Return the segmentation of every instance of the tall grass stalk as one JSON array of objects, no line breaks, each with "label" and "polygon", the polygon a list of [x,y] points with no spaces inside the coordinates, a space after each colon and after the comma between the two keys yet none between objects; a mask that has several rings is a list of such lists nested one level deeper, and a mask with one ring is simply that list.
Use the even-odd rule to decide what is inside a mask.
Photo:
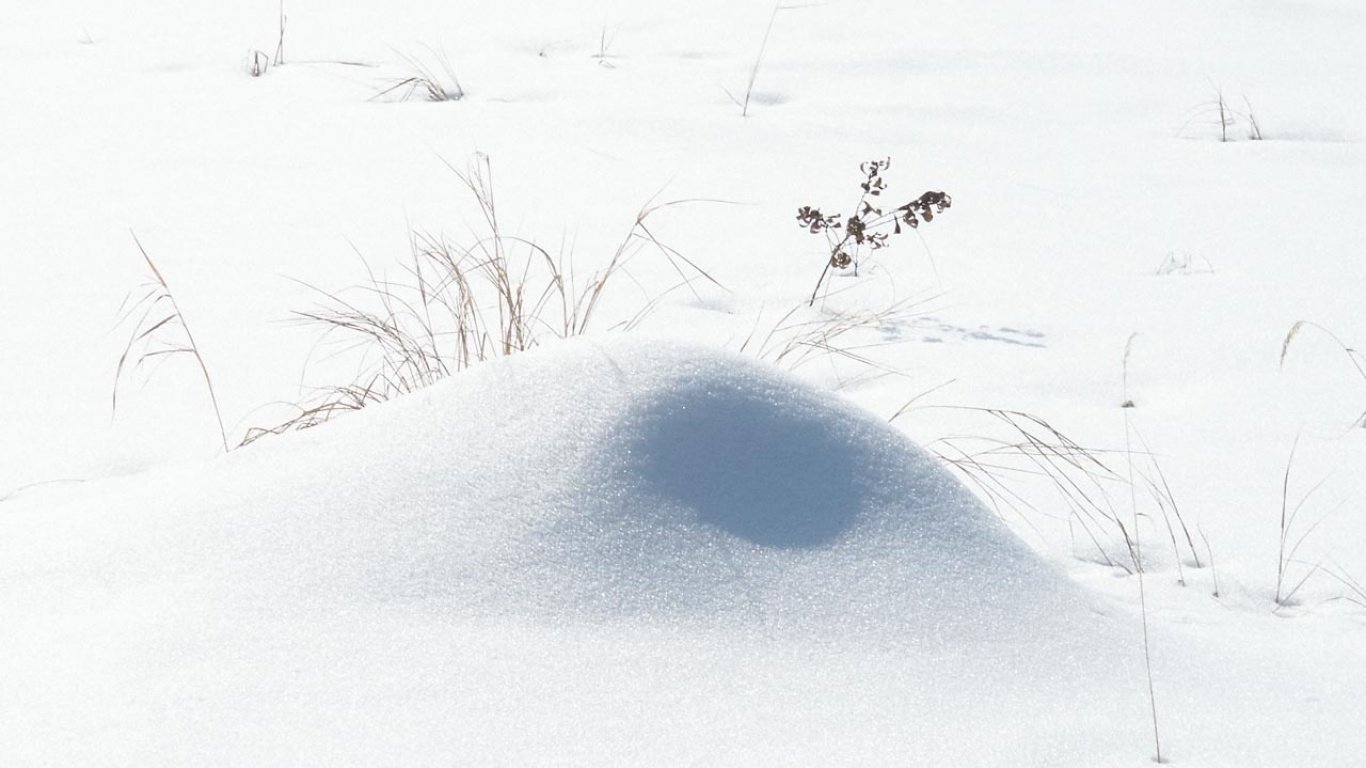
[{"label": "tall grass stalk", "polygon": [[1320,480],[1302,495],[1293,508],[1288,504],[1292,470],[1300,438],[1297,434],[1286,463],[1283,477],[1278,540],[1278,562],[1275,601],[1277,609],[1290,604],[1299,591],[1322,567],[1317,563],[1311,564],[1303,576],[1292,584],[1288,577],[1292,565],[1301,562],[1295,558],[1307,539],[1324,521],[1333,510],[1321,517],[1302,531],[1297,531],[1295,525],[1308,502],[1327,481],[1326,477]]},{"label": "tall grass stalk", "polygon": [[1133,540],[1136,572],[1139,586],[1145,668],[1151,713],[1156,759],[1159,764],[1163,762],[1151,656],[1151,643],[1148,625],[1148,616],[1141,544],[1141,533],[1139,529],[1132,450],[1130,415],[1133,405],[1128,393],[1128,366],[1136,333],[1130,335],[1125,345],[1122,369],[1122,392],[1123,398],[1121,408],[1124,420],[1125,442],[1133,528],[1134,532]]},{"label": "tall grass stalk", "polygon": [[[131,359],[134,371],[150,361],[161,361],[186,354],[193,359],[203,378],[225,452],[230,450],[214,384],[199,347],[164,275],[154,262],[135,233],[130,232],[153,278],[142,286],[142,295],[130,304],[131,294],[125,299],[120,324],[137,315],[137,320],[116,366],[111,398],[111,411],[117,412],[119,388]],[[181,338],[166,338],[177,328]]]},{"label": "tall grass stalk", "polygon": [[[1332,342],[1342,350],[1360,377],[1366,382],[1366,356],[1358,349],[1349,345],[1329,329],[1317,323],[1301,320],[1294,323],[1283,340],[1279,361],[1280,368],[1284,369],[1286,359],[1294,342],[1302,333],[1306,329],[1313,329],[1328,337]],[[1366,427],[1366,410],[1355,421],[1353,426]]]},{"label": "tall grass stalk", "polygon": [[780,3],[775,3],[769,19],[757,54],[751,68],[742,105],[742,117],[748,117],[748,110],[757,76],[779,13],[783,8]]},{"label": "tall grass stalk", "polygon": [[272,62],[272,66],[280,66],[285,63],[284,52],[284,44],[287,19],[284,8],[284,0],[280,0],[279,6],[278,25],[278,36],[277,45]]}]

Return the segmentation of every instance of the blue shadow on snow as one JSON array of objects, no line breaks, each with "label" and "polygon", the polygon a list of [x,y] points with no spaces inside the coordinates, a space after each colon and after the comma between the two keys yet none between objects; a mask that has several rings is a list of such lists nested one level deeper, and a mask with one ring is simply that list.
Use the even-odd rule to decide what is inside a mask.
[{"label": "blue shadow on snow", "polygon": [[853,525],[866,499],[866,484],[860,480],[878,464],[866,447],[843,440],[831,431],[832,422],[842,417],[829,412],[806,413],[811,404],[792,414],[755,392],[698,386],[685,388],[650,404],[637,423],[640,428],[632,442],[630,469],[654,493],[694,510],[699,520],[758,545],[783,548],[813,548],[829,543]]}]

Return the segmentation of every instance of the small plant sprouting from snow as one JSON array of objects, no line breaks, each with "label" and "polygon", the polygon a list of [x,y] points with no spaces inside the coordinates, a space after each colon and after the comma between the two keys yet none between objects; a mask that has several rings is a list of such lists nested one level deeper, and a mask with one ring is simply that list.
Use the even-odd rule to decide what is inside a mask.
[{"label": "small plant sprouting from snow", "polygon": [[812,234],[822,234],[826,237],[829,257],[808,302],[812,306],[831,269],[853,269],[856,275],[863,249],[875,251],[887,247],[890,236],[902,234],[904,226],[915,229],[922,221],[928,223],[951,206],[951,196],[941,191],[929,191],[905,204],[887,210],[877,205],[888,186],[882,173],[890,166],[890,159],[866,161],[859,166],[864,178],[860,185],[861,193],[852,215],[826,214],[813,206],[803,206],[797,210],[797,222]]}]

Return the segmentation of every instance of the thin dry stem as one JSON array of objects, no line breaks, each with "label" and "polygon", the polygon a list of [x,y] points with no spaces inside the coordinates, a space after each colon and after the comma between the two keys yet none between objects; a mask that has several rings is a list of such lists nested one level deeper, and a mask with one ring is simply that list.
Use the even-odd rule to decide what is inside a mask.
[{"label": "thin dry stem", "polygon": [[[130,232],[153,278],[145,287],[143,295],[129,307],[126,298],[124,303],[128,308],[119,321],[124,322],[142,310],[125,347],[117,363],[111,397],[111,411],[117,412],[119,388],[129,360],[134,359],[133,368],[137,369],[150,360],[163,361],[177,355],[189,355],[195,362],[203,378],[225,451],[230,450],[215,388],[199,347],[167,281],[134,232]],[[167,341],[162,334],[178,327],[183,338]]]}]

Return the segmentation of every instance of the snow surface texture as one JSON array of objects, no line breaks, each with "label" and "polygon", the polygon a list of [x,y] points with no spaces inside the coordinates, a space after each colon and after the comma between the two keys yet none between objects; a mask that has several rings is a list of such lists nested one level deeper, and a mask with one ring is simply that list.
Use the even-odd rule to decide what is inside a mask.
[{"label": "snow surface texture", "polygon": [[[140,732],[198,699],[194,683],[207,667],[225,671],[231,705],[238,713],[276,708],[299,668],[322,674],[310,647],[316,627],[374,613],[424,634],[436,626],[455,627],[434,647],[397,660],[384,650],[393,629],[352,627],[348,664],[418,687],[432,665],[461,668],[490,663],[489,653],[574,658],[545,632],[686,632],[705,637],[729,629],[735,642],[853,642],[940,655],[986,646],[1042,647],[1051,635],[1092,615],[1079,591],[1014,537],[932,458],[895,431],[835,398],[750,360],[666,344],[579,342],[485,366],[419,394],[298,437],[273,440],[210,466],[84,497],[62,510],[23,504],[0,520],[0,602],[7,618],[0,678],[23,683],[3,689],[6,731],[61,758],[110,740],[121,727]],[[229,719],[184,724],[187,743],[210,744],[235,727]],[[351,675],[339,669],[314,703],[324,712],[351,693]],[[124,704],[94,699],[84,685],[109,677],[127,682]],[[428,694],[457,712],[487,704],[456,689]],[[674,637],[676,663],[689,666],[707,646]],[[83,669],[81,690],[53,698],[54,682]],[[497,651],[486,647],[488,626],[498,627]],[[528,636],[553,646],[529,652]],[[396,703],[420,716],[426,703]]]},{"label": "snow surface texture", "polygon": [[[852,556],[911,560],[876,544],[876,493],[854,524],[773,542],[707,506],[702,489],[646,472],[676,458],[588,456],[581,441],[627,448],[592,430],[585,395],[559,426],[533,418],[461,496],[426,499],[398,488],[439,488],[443,472],[402,446],[444,428],[404,416],[450,406],[420,398],[200,466],[223,451],[195,366],[181,357],[132,380],[111,421],[109,382],[129,329],[109,333],[125,293],[147,277],[131,228],[169,279],[213,374],[229,440],[287,417],[304,388],[351,382],[357,360],[314,353],[314,336],[279,323],[318,299],[302,282],[332,291],[375,277],[401,280],[413,232],[445,235],[457,249],[484,235],[480,212],[446,166],[490,156],[503,228],[573,259],[580,276],[603,267],[645,201],[725,200],[664,208],[649,217],[650,231],[719,280],[683,288],[669,263],[645,248],[605,298],[596,333],[651,306],[636,332],[753,354],[780,316],[813,324],[927,299],[847,341],[876,367],[817,353],[794,374],[884,420],[918,397],[893,427],[936,451],[958,435],[1008,443],[1020,438],[970,406],[1039,414],[1107,461],[1109,509],[1142,543],[1163,754],[1180,766],[1360,765],[1366,750],[1366,612],[1335,574],[1366,582],[1366,430],[1350,427],[1366,407],[1364,380],[1329,336],[1305,327],[1282,361],[1282,341],[1296,320],[1313,320],[1359,350],[1365,342],[1366,164],[1366,6],[1357,0],[1078,2],[860,0],[797,4],[773,17],[773,0],[286,1],[285,64],[250,78],[250,50],[275,51],[279,1],[57,0],[10,4],[0,36],[0,450],[0,764],[710,764],[1147,765],[1152,753],[1137,585],[1113,522],[1095,528],[1020,456],[1004,478],[1029,506],[1002,510],[1002,522],[1086,598],[1001,548],[952,561],[959,572],[918,593]],[[805,308],[826,252],[792,217],[799,205],[850,214],[860,161],[890,157],[890,201],[941,188],[954,196],[953,210],[831,282],[831,295]],[[576,481],[597,512],[604,535],[591,541],[525,527],[484,548],[504,519],[562,498],[522,457],[567,467],[570,455],[587,462]],[[644,554],[608,543],[611,533],[677,554],[720,542],[759,587],[727,588],[713,550],[690,570],[641,571]],[[413,74],[413,60],[439,71],[445,58],[467,92],[458,103],[397,103],[375,94]],[[1289,566],[1290,604],[1275,601],[1283,491],[1305,538]],[[864,475],[822,472],[769,487],[834,494]],[[676,425],[658,408],[616,414],[637,436]],[[454,536],[439,515],[483,499],[488,515]],[[1221,143],[1216,90],[1240,113],[1255,112],[1264,141],[1241,114]],[[505,589],[450,577],[461,570],[517,572]],[[1146,481],[1170,486],[1193,542],[1154,496]],[[591,565],[601,591],[546,576]],[[738,107],[772,19],[747,118]],[[611,494],[655,500],[634,517]],[[450,453],[493,456],[483,437]],[[1138,494],[1124,485],[1130,441]],[[970,613],[937,614],[976,593]]]},{"label": "snow surface texture", "polygon": [[709,621],[823,623],[886,628],[902,636],[934,638],[958,623],[978,636],[1057,613],[1077,591],[1021,544],[931,457],[867,415],[750,360],[660,346],[577,344],[557,354],[537,354],[486,368],[304,439],[237,454],[194,482],[169,481],[134,497],[91,504],[81,513],[51,516],[35,531],[15,530],[4,537],[6,571],[17,575],[55,569],[109,590],[149,584],[184,592],[187,599],[315,606],[367,601],[423,600],[460,615],[693,618]]}]

